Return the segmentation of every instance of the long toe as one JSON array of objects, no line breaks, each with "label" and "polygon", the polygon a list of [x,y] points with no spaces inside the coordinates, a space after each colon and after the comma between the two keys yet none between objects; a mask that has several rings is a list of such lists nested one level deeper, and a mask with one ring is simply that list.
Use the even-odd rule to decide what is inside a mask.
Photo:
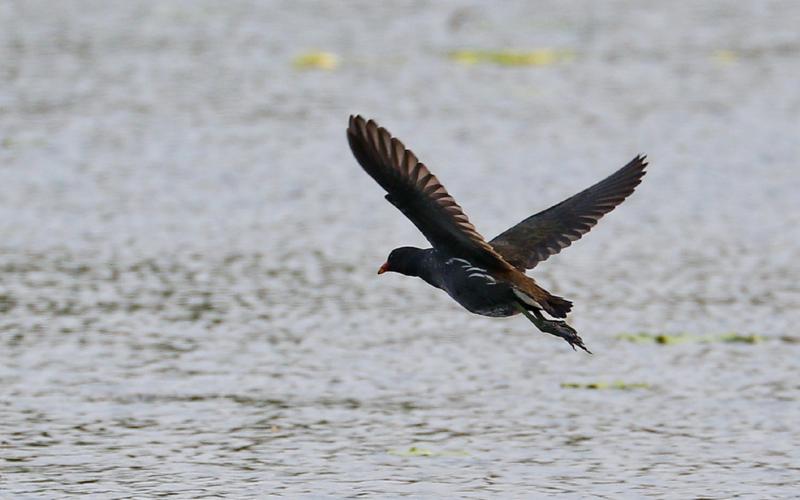
[{"label": "long toe", "polygon": [[590,354],[592,354],[585,345],[575,329],[562,320],[549,320],[544,318],[538,311],[534,310],[533,314],[526,309],[520,304],[516,304],[517,309],[530,321],[543,332],[551,334],[565,339],[575,351],[576,346]]},{"label": "long toe", "polygon": [[552,324],[555,331],[551,332],[567,341],[573,349],[578,347],[590,354],[592,354],[585,345],[583,341],[575,329],[563,321],[553,321]]}]

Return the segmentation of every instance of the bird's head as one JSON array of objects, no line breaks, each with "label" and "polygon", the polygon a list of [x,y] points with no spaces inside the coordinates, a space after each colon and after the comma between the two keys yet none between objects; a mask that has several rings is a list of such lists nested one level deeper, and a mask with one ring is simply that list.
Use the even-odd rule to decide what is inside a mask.
[{"label": "bird's head", "polygon": [[409,276],[419,276],[419,268],[424,254],[424,250],[414,247],[401,247],[393,250],[389,255],[386,262],[378,269],[378,274],[382,274],[387,271],[391,272],[395,272]]}]

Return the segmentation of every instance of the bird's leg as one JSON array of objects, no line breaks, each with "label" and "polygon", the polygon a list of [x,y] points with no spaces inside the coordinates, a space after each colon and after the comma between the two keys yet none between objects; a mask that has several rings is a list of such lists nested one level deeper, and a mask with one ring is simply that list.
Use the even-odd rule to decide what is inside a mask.
[{"label": "bird's leg", "polygon": [[591,355],[591,352],[585,346],[583,341],[574,329],[564,321],[556,320],[548,320],[537,310],[533,309],[533,314],[522,305],[515,302],[514,304],[517,309],[541,331],[547,333],[563,338],[575,349],[576,345]]}]

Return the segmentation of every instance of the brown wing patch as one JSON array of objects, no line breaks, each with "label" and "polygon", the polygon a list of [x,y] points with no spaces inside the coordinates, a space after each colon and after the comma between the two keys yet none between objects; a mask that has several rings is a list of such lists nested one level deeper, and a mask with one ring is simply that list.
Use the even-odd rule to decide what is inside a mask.
[{"label": "brown wing patch", "polygon": [[482,256],[484,260],[504,268],[511,267],[479,233],[458,204],[441,183],[417,157],[413,152],[407,149],[399,139],[392,137],[390,133],[374,121],[357,115],[349,117],[348,137],[351,149],[364,170],[388,192],[387,198],[407,216],[433,245]]}]

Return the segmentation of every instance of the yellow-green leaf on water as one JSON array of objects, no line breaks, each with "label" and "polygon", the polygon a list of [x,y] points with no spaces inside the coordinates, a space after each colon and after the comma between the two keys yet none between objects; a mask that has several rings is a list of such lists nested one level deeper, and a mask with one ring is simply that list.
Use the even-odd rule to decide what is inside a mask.
[{"label": "yellow-green leaf on water", "polygon": [[453,52],[449,55],[450,59],[461,64],[468,65],[472,65],[481,62],[481,58],[479,54],[473,51],[457,51]]},{"label": "yellow-green leaf on water", "polygon": [[754,334],[741,334],[733,332],[727,334],[702,336],[686,334],[650,334],[646,333],[626,334],[621,334],[616,336],[618,339],[636,343],[655,343],[665,345],[672,345],[690,342],[701,343],[742,343],[755,344],[765,340],[761,336]]},{"label": "yellow-green leaf on water", "polygon": [[650,343],[654,340],[652,336],[648,334],[642,333],[635,334],[620,334],[616,336],[617,339],[635,343]]},{"label": "yellow-green leaf on water", "polygon": [[717,50],[713,52],[711,57],[715,62],[723,64],[729,64],[737,62],[738,56],[734,51],[728,50]]},{"label": "yellow-green leaf on water", "polygon": [[338,66],[339,62],[337,55],[329,52],[319,51],[314,51],[298,55],[293,62],[294,67],[298,69],[314,69],[333,70]]},{"label": "yellow-green leaf on water", "polygon": [[570,60],[574,58],[574,52],[566,50],[540,49],[526,51],[510,50],[462,50],[451,52],[449,55],[450,59],[461,64],[467,65],[471,65],[479,63],[491,63],[506,66],[542,66]]},{"label": "yellow-green leaf on water", "polygon": [[753,334],[751,335],[745,335],[734,333],[729,333],[731,334],[726,334],[719,337],[719,340],[723,342],[734,343],[746,343],[753,344],[761,342],[763,339],[761,336]]},{"label": "yellow-green leaf on water", "polygon": [[624,334],[616,335],[618,339],[636,343],[677,344],[692,341],[697,341],[703,338],[686,334],[650,334],[641,332],[643,333],[629,334]]},{"label": "yellow-green leaf on water", "polygon": [[569,382],[561,383],[561,388],[587,389],[594,390],[607,390],[609,389],[620,390],[649,389],[650,385],[646,383],[628,383],[621,381],[608,382],[602,381],[597,382],[581,383]]},{"label": "yellow-green leaf on water", "polygon": [[685,343],[691,341],[696,341],[702,339],[699,337],[682,334],[676,335],[659,334],[654,337],[654,341],[659,344],[676,344]]}]

